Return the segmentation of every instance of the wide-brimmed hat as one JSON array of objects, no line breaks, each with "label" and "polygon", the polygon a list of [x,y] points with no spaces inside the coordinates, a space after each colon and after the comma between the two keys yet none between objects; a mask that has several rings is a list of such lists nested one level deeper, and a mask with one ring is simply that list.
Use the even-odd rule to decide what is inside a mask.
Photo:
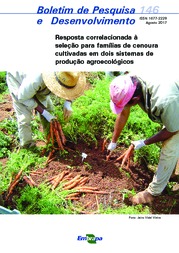
[{"label": "wide-brimmed hat", "polygon": [[45,72],[46,73],[42,73],[42,77],[45,84],[52,93],[61,98],[63,98],[67,100],[71,100],[75,99],[83,94],[84,91],[87,87],[86,82],[86,78],[84,73],[82,72],[53,72],[49,73]]},{"label": "wide-brimmed hat", "polygon": [[129,75],[125,75],[123,76],[119,76],[117,77],[111,82],[110,87],[110,95],[111,99],[110,104],[111,110],[116,114],[117,114],[121,113],[127,103],[129,102],[133,95],[136,89],[136,84],[132,82],[132,80],[130,76]]}]

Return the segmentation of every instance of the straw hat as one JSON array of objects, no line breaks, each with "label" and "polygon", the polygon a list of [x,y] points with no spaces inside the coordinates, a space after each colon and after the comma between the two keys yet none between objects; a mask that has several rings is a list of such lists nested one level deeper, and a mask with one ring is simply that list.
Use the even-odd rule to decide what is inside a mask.
[{"label": "straw hat", "polygon": [[86,88],[86,78],[83,72],[54,72],[52,73],[42,73],[42,77],[45,84],[52,93],[61,98],[63,98],[67,100],[72,100],[82,95],[84,91]]}]

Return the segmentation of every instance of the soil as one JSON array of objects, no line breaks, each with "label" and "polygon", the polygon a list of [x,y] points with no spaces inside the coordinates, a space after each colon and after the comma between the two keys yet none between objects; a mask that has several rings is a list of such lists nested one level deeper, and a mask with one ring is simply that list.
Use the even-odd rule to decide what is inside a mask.
[{"label": "soil", "polygon": [[[133,157],[131,157],[129,170],[126,165],[122,168],[120,168],[122,162],[116,162],[116,159],[128,148],[122,146],[117,149],[112,155],[109,161],[106,160],[106,149],[102,150],[104,140],[99,137],[96,147],[94,144],[87,144],[82,140],[78,140],[77,144],[67,141],[66,148],[69,152],[64,156],[60,156],[58,152],[54,155],[54,159],[44,167],[37,170],[34,174],[32,172],[31,176],[37,186],[41,183],[64,171],[70,172],[73,179],[77,175],[88,178],[85,186],[96,187],[96,193],[81,193],[76,199],[72,200],[74,206],[74,210],[81,210],[80,213],[98,213],[100,204],[104,209],[110,207],[114,209],[122,207],[124,204],[131,205],[130,194],[133,189],[137,192],[141,191],[147,188],[153,177],[154,173],[144,159],[141,164],[135,163],[134,164]],[[160,196],[156,197],[152,204],[148,205],[150,209],[151,214],[179,214],[179,191],[176,189],[172,189],[167,186],[166,188]],[[6,102],[0,104],[0,121],[10,116],[14,113],[11,100],[9,96],[7,96]],[[5,204],[6,205],[12,205],[12,208],[15,208],[13,201]],[[19,183],[23,188],[26,184],[24,180]],[[88,156],[82,160],[82,153],[84,153]],[[0,161],[5,165],[6,159],[0,159]],[[171,181],[177,183],[177,179],[171,179]],[[17,194],[18,185],[14,194]],[[43,143],[38,143],[38,145],[46,145]],[[103,193],[99,193],[99,191],[103,191]]]},{"label": "soil", "polygon": [[13,111],[12,101],[10,95],[6,95],[5,97],[4,95],[4,99],[3,102],[0,103],[0,122],[4,120],[5,118],[9,118],[12,114],[13,116],[14,110]]}]

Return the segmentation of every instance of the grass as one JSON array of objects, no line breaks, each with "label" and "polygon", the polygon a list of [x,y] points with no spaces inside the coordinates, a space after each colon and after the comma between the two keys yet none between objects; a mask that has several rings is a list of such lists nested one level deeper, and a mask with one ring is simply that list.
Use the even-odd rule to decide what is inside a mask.
[{"label": "grass", "polygon": [[[52,96],[55,107],[55,113],[59,119],[62,125],[64,133],[68,140],[76,143],[79,139],[83,139],[87,145],[90,143],[96,143],[99,137],[111,140],[116,115],[111,112],[109,104],[110,99],[109,94],[109,87],[110,79],[105,79],[103,73],[99,72],[89,73],[88,79],[91,84],[91,88],[84,93],[86,94],[73,102],[73,113],[68,123],[63,121],[63,101]],[[24,173],[28,174],[31,169],[38,168],[40,164],[43,168],[46,157],[39,157],[40,148],[35,152],[28,150],[22,150],[18,151],[17,123],[14,115],[10,119],[6,119],[0,122],[1,135],[0,152],[0,158],[7,158],[7,163],[4,165],[0,164],[0,193],[5,192],[10,182],[10,178],[22,168]],[[65,200],[65,192],[51,191],[46,185],[42,185],[38,188],[31,188],[27,186],[20,191],[20,196],[14,198],[13,200],[17,207],[22,213],[33,214],[60,214],[77,213],[73,209],[71,202]],[[132,110],[128,121],[118,141],[118,145],[123,144],[129,147],[131,141],[149,137],[159,130],[160,126],[151,122],[143,111],[136,105]],[[159,146],[152,145],[135,152],[135,158],[138,162],[142,158],[146,160],[149,164],[156,164],[159,156]],[[108,208],[106,209],[100,208],[100,213],[109,214],[109,213],[124,214],[144,214],[149,212],[147,207],[143,209],[141,206],[133,207],[123,205],[121,208],[115,209]],[[36,140],[43,140],[44,137],[41,131],[39,131],[39,118],[35,116],[32,126],[34,136]],[[7,93],[7,88],[4,83],[0,87],[3,91]],[[4,71],[0,76],[0,80],[5,83]],[[90,165],[86,164],[86,168],[90,170]]]},{"label": "grass", "polygon": [[115,209],[113,209],[110,207],[106,208],[108,209],[103,209],[103,206],[100,210],[100,213],[103,214],[122,214],[126,215],[135,214],[150,214],[150,210],[148,206],[143,207],[142,205],[132,206],[128,206],[124,204],[119,208]]}]

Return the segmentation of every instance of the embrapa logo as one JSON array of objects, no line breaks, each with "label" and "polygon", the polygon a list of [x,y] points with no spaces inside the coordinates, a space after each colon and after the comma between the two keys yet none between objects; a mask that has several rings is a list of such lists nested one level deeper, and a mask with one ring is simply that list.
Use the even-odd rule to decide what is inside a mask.
[{"label": "embrapa logo", "polygon": [[77,239],[79,241],[86,241],[91,244],[96,244],[97,241],[101,241],[104,239],[101,237],[96,237],[95,235],[91,234],[86,234],[86,236],[85,237],[81,236],[78,236]]}]

